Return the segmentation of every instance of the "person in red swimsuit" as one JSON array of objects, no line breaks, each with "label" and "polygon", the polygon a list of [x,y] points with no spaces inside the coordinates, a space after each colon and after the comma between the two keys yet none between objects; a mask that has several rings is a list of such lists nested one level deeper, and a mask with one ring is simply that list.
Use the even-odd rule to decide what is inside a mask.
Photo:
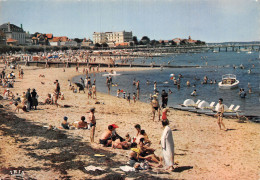
[{"label": "person in red swimsuit", "polygon": [[162,120],[166,120],[167,118],[167,112],[169,112],[169,109],[168,108],[164,108],[162,111]]}]

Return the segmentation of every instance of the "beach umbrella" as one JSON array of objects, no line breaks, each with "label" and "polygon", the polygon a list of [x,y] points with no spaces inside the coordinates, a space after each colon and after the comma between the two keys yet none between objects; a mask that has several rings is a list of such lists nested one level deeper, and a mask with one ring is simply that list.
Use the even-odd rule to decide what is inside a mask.
[{"label": "beach umbrella", "polygon": [[207,108],[211,107],[210,106],[208,102],[204,101],[203,101],[198,104],[198,108],[202,109]]},{"label": "beach umbrella", "polygon": [[195,105],[195,102],[191,99],[186,99],[183,104],[184,106],[188,106]]}]

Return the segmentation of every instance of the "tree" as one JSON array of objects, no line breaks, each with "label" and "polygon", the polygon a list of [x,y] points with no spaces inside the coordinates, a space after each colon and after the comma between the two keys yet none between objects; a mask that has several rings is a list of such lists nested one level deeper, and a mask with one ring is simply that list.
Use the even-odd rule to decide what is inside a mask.
[{"label": "tree", "polygon": [[98,42],[97,44],[96,42],[95,47],[101,47],[101,46]]},{"label": "tree", "polygon": [[159,44],[159,42],[154,39],[155,40],[150,41],[150,45],[155,46]]},{"label": "tree", "polygon": [[187,45],[188,43],[189,42],[185,39],[184,39],[180,41],[180,45]]},{"label": "tree", "polygon": [[133,40],[135,45],[138,45],[138,40],[136,36],[133,36],[133,39],[131,40]]},{"label": "tree", "polygon": [[78,42],[76,43],[80,43],[84,40],[77,38],[74,39],[74,41]]},{"label": "tree", "polygon": [[177,43],[174,41],[170,41],[170,44],[174,46],[177,46]]},{"label": "tree", "polygon": [[163,47],[164,45],[165,47],[165,43],[163,39],[161,43]]},{"label": "tree", "polygon": [[198,40],[194,43],[197,45],[205,45],[205,42],[203,41]]},{"label": "tree", "polygon": [[108,47],[108,44],[104,42],[104,44],[103,42],[101,46],[104,47]]},{"label": "tree", "polygon": [[143,43],[144,44],[146,45],[149,44],[150,40],[147,36],[143,36],[141,40]]}]

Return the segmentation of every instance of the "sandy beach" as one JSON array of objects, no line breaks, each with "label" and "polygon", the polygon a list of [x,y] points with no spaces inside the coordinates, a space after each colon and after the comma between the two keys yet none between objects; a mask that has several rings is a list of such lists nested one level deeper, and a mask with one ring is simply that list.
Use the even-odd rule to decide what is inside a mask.
[{"label": "sandy beach", "polygon": [[[55,87],[53,83],[57,78],[61,86],[61,92],[65,95],[65,100],[59,100],[60,108],[53,105],[39,105],[36,111],[14,113],[15,106],[10,104],[10,101],[0,100],[0,102],[4,107],[0,109],[0,179],[7,177],[12,169],[23,170],[27,176],[33,179],[113,179],[245,179],[256,180],[260,178],[260,146],[259,142],[260,136],[260,125],[249,121],[240,124],[236,119],[224,119],[224,122],[229,131],[219,131],[216,118],[203,115],[198,115],[194,113],[171,110],[168,116],[173,133],[175,146],[175,161],[179,166],[172,172],[167,172],[163,168],[125,173],[119,167],[128,164],[128,150],[121,150],[108,147],[101,147],[98,143],[99,137],[109,124],[115,124],[119,126],[117,133],[124,137],[127,132],[133,137],[137,134],[134,125],[138,123],[146,132],[152,143],[151,147],[156,149],[155,154],[162,155],[159,143],[163,129],[160,122],[152,122],[151,105],[141,102],[129,103],[124,99],[97,92],[97,99],[88,99],[87,93],[72,93],[68,85],[68,79],[83,73],[81,67],[77,73],[74,68],[68,68],[64,73],[62,68],[51,68],[47,69],[34,67],[24,67],[24,79],[17,79],[13,88],[9,89],[13,92],[21,94],[28,88],[35,88],[39,96],[39,102],[43,102],[48,93],[52,93]],[[49,130],[43,126],[52,125],[60,128],[63,117],[67,116],[70,123],[79,120],[81,116],[88,116],[88,112],[91,107],[96,107],[97,124],[95,138],[95,143],[91,144],[89,138],[90,130]],[[105,171],[87,171],[83,168],[90,165],[102,167]],[[117,72],[121,71],[146,70],[141,68],[115,68]],[[103,154],[105,157],[95,157],[94,154]],[[3,94],[5,88],[0,88],[0,93]],[[69,108],[61,107],[70,104]],[[46,77],[39,77],[40,73]],[[97,100],[101,104],[94,104]],[[9,68],[6,72],[12,72]]]}]

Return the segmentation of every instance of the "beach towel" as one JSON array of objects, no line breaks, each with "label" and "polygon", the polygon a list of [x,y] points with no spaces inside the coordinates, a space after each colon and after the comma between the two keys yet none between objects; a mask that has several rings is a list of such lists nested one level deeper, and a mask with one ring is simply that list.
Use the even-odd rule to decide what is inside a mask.
[{"label": "beach towel", "polygon": [[135,168],[130,166],[124,165],[126,166],[120,166],[120,169],[124,171],[125,172],[131,172],[135,171]]},{"label": "beach towel", "polygon": [[97,166],[89,165],[91,166],[84,167],[86,171],[93,171],[97,170],[104,171],[104,169],[100,167],[95,167]]}]

